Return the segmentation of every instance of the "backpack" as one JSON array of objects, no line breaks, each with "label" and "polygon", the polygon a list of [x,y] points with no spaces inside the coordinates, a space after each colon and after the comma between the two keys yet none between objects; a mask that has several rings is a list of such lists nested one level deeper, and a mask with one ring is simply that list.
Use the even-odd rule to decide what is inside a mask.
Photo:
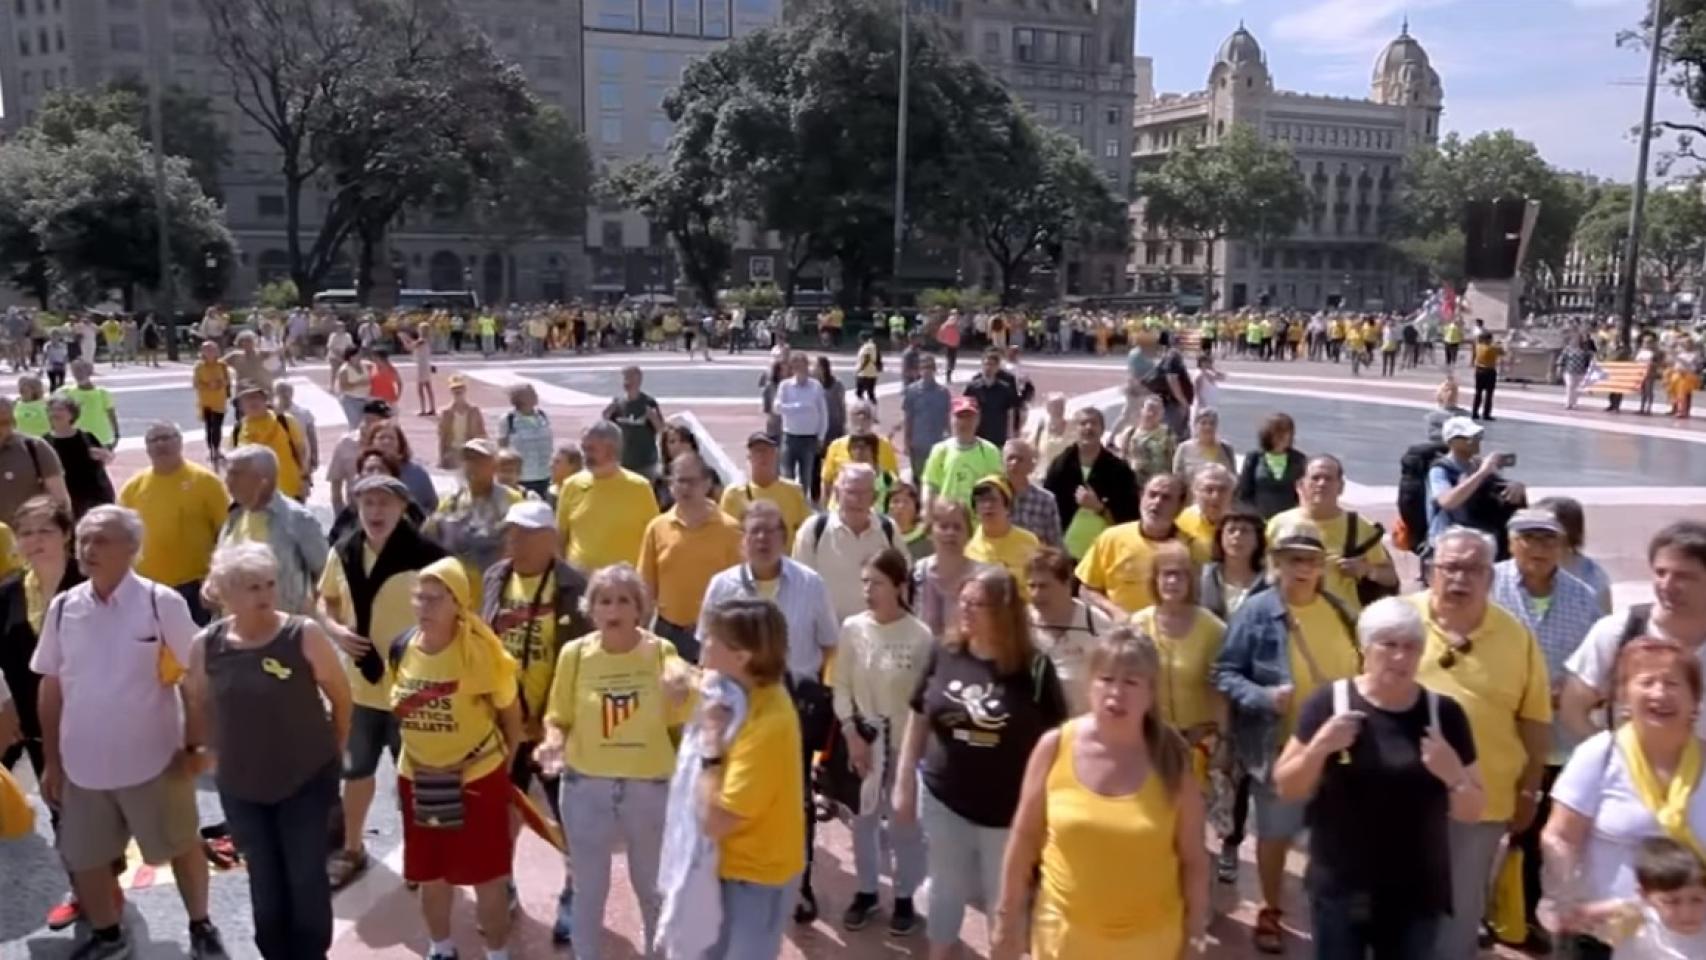
[{"label": "backpack", "polygon": [[[514,433],[515,419],[516,411],[512,409],[505,414],[505,437],[513,437]],[[533,412],[540,417],[549,426],[549,420],[543,409],[537,409]],[[617,404],[613,400],[612,407]]]},{"label": "backpack", "polygon": [[[814,556],[819,548],[826,531],[829,517],[828,513],[818,513],[809,520],[812,532],[811,537]],[[897,532],[892,520],[887,514],[877,513],[876,517],[879,522],[885,538],[891,547],[902,550],[902,545],[896,543]],[[751,489],[749,483],[748,488],[749,503],[751,500]]]},{"label": "backpack", "polygon": [[1401,457],[1397,498],[1398,520],[1394,532],[1395,543],[1403,549],[1420,554],[1428,542],[1427,489],[1427,475],[1432,465],[1449,449],[1443,442],[1430,442],[1410,446]]},{"label": "backpack", "polygon": [[[1359,546],[1355,541],[1360,518],[1356,511],[1350,511],[1346,516],[1346,533],[1341,555],[1348,559],[1361,556],[1381,543],[1385,532],[1383,527],[1377,523],[1373,524],[1373,538]],[[1378,600],[1398,593],[1397,585],[1387,586],[1366,577],[1359,577],[1356,581],[1356,593],[1359,605],[1364,607]]]},{"label": "backpack", "polygon": [[[272,414],[275,421],[284,432],[292,454],[299,469],[305,466],[308,462],[305,452],[298,448],[295,438],[289,427],[293,419],[288,414],[273,410]],[[231,441],[233,449],[238,446],[244,418],[238,416],[233,427]]]},{"label": "backpack", "polygon": [[[1339,679],[1332,684],[1332,716],[1342,715],[1350,712],[1350,685],[1352,681],[1348,679]],[[1423,687],[1423,694],[1427,699],[1428,725],[1436,734],[1443,737],[1440,727],[1440,696],[1435,692]],[[1340,753],[1339,763],[1347,765],[1350,761],[1349,750]]]}]

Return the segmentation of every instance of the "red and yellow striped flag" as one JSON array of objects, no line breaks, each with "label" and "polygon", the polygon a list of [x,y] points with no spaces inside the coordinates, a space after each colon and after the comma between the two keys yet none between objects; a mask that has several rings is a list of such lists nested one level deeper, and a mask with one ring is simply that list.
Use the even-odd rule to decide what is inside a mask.
[{"label": "red and yellow striped flag", "polygon": [[1591,393],[1638,393],[1647,373],[1648,365],[1640,362],[1626,361],[1596,362],[1591,365],[1583,382],[1583,391]]}]

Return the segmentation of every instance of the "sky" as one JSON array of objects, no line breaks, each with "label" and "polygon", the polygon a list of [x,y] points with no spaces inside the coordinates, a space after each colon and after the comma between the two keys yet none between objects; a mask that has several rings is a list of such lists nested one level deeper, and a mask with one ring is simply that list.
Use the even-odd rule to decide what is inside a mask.
[{"label": "sky", "polygon": [[[1508,128],[1536,144],[1544,158],[1556,167],[1628,182],[1636,167],[1636,143],[1630,132],[1640,121],[1647,56],[1644,48],[1617,46],[1618,31],[1638,28],[1649,0],[1138,0],[1138,54],[1154,58],[1156,92],[1186,92],[1203,88],[1220,45],[1242,20],[1262,45],[1277,88],[1319,94],[1367,97],[1374,61],[1409,17],[1410,31],[1428,53],[1444,87],[1443,129],[1465,134]],[[1688,104],[1660,83],[1657,117],[1687,120],[1694,114]],[[1672,175],[1692,172],[1680,165]]]}]

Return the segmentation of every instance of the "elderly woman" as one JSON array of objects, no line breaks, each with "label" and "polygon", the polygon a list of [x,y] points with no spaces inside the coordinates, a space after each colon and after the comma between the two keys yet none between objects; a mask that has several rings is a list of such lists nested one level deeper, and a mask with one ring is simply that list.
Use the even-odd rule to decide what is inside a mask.
[{"label": "elderly woman", "polygon": [[931,508],[929,518],[932,551],[930,556],[918,562],[913,571],[914,605],[918,615],[937,637],[944,636],[957,622],[957,599],[961,585],[983,565],[968,558],[966,552],[972,533],[971,513],[963,503],[939,498]]},{"label": "elderly woman", "polygon": [[523,741],[516,664],[474,606],[466,573],[455,558],[443,558],[421,570],[411,596],[417,625],[393,641],[380,640],[394,680],[389,697],[401,736],[398,793],[403,815],[403,872],[405,881],[419,885],[421,911],[431,941],[427,960],[455,960],[457,953],[451,937],[450,916],[457,885],[474,887],[479,928],[488,955],[504,956],[512,921],[507,892],[513,854],[510,820],[509,756]]},{"label": "elderly woman", "polygon": [[1208,861],[1202,843],[1204,808],[1185,745],[1161,716],[1160,700],[1165,679],[1160,656],[1151,640],[1122,627],[1098,640],[1089,659],[1091,712],[1043,735],[1031,752],[1003,862],[1001,893],[995,918],[992,957],[1004,960],[1020,956],[1027,907],[1041,863],[1030,927],[1030,956],[1038,960],[1128,957],[1174,958],[1184,955],[1186,944],[1202,951],[1209,917]]},{"label": "elderly woman", "polygon": [[828,444],[825,450],[821,471],[822,490],[832,490],[841,469],[852,459],[849,442],[853,436],[872,436],[876,438],[876,464],[879,475],[883,473],[899,475],[899,465],[895,449],[889,439],[876,433],[877,417],[875,404],[869,400],[856,399],[847,405],[848,436],[838,437]]},{"label": "elderly woman", "polygon": [[1360,675],[1319,688],[1302,703],[1296,726],[1273,772],[1278,796],[1290,802],[1308,802],[1309,868],[1307,878],[1318,957],[1385,960],[1425,960],[1434,956],[1438,922],[1452,910],[1448,823],[1477,823],[1484,801],[1467,714],[1454,699],[1422,689],[1416,678],[1427,630],[1414,604],[1389,597],[1367,607],[1357,622],[1357,639],[1365,660]]},{"label": "elderly woman", "polygon": [[1266,521],[1279,513],[1298,507],[1297,483],[1304,475],[1308,457],[1293,447],[1296,432],[1295,421],[1286,413],[1275,413],[1264,419],[1258,431],[1258,449],[1243,458],[1235,498],[1236,503],[1251,505]]},{"label": "elderly woman", "polygon": [[341,755],[348,731],[352,705],[350,687],[332,642],[314,620],[282,612],[277,607],[277,567],[270,548],[244,541],[220,548],[214,555],[204,589],[227,615],[197,636],[191,652],[186,684],[207,710],[219,797],[236,844],[245,860],[259,954],[270,960],[325,954],[332,942],[332,893],[324,859],[325,826],[337,804]]},{"label": "elderly woman", "polygon": [[1026,434],[1037,454],[1037,464],[1033,472],[1032,482],[1040,486],[1044,484],[1050,467],[1060,454],[1077,443],[1077,435],[1072,422],[1066,416],[1066,394],[1052,391],[1045,401],[1044,414]]},{"label": "elderly woman", "polygon": [[510,388],[508,395],[512,408],[497,420],[496,438],[499,449],[515,449],[522,456],[521,487],[541,498],[547,496],[551,478],[551,461],[555,447],[549,419],[539,407],[539,398],[533,386],[522,384]]},{"label": "elderly woman", "polygon": [[[638,900],[644,928],[643,949],[655,941],[660,903],[658,892],[659,859],[675,752],[671,731],[686,723],[689,703],[684,686],[667,678],[686,673],[672,643],[641,627],[651,619],[651,596],[637,571],[629,564],[616,564],[593,573],[580,604],[596,631],[567,644],[559,654],[545,718],[545,738],[537,756],[546,776],[563,775],[559,804],[573,872],[573,927],[577,960],[598,960],[610,882],[610,864],[618,837],[626,853],[627,875]],[[613,702],[625,711],[618,723],[610,721]]]},{"label": "elderly woman", "polygon": [[113,454],[91,433],[76,426],[81,412],[77,399],[59,393],[48,400],[50,430],[44,438],[58,456],[75,517],[81,518],[92,507],[115,502],[115,493],[105,466],[113,460]]},{"label": "elderly woman", "polygon": [[1425,414],[1425,424],[1428,442],[1441,443],[1443,427],[1446,421],[1455,417],[1469,417],[1471,412],[1459,406],[1459,388],[1456,380],[1449,377],[1436,388],[1436,407]]},{"label": "elderly woman", "polygon": [[1098,607],[1073,596],[1074,560],[1058,548],[1043,548],[1032,556],[1026,567],[1030,596],[1030,619],[1033,644],[1052,661],[1072,716],[1078,716],[1090,709],[1088,659],[1098,640],[1114,629],[1114,622]]},{"label": "elderly woman", "polygon": [[1612,583],[1610,575],[1600,563],[1585,553],[1585,513],[1580,502],[1570,497],[1556,496],[1542,499],[1535,504],[1535,508],[1550,512],[1564,529],[1564,552],[1558,565],[1586,583],[1593,588],[1604,614],[1612,611]]},{"label": "elderly woman", "polygon": [[901,824],[921,818],[927,837],[927,871],[931,887],[927,926],[930,960],[949,960],[958,942],[966,906],[975,899],[988,907],[999,902],[1003,855],[1020,798],[1020,785],[1032,748],[1050,730],[1066,718],[1068,708],[1051,661],[1034,649],[1026,611],[1017,583],[1003,568],[989,566],[976,572],[959,590],[960,623],[935,650],[911,701],[911,711],[897,769],[920,772],[917,778],[899,777],[895,788],[894,815]]},{"label": "elderly woman", "polygon": [[1140,491],[1151,477],[1171,472],[1175,461],[1176,441],[1165,421],[1165,407],[1159,397],[1151,395],[1143,400],[1135,423],[1115,443],[1115,447],[1131,467]]},{"label": "elderly woman", "polygon": [[225,480],[234,505],[219,534],[219,544],[254,541],[268,545],[277,560],[277,606],[285,612],[309,614],[315,607],[314,589],[326,565],[330,545],[319,521],[308,508],[278,491],[278,462],[271,448],[259,445],[246,445],[233,450],[229,457]]},{"label": "elderly woman", "polygon": [[1601,732],[1577,747],[1551,790],[1552,808],[1542,839],[1550,895],[1557,904],[1566,957],[1590,960],[1610,957],[1613,934],[1588,922],[1594,904],[1637,896],[1634,869],[1637,850],[1643,838],[1668,836],[1699,852],[1706,835],[1706,789],[1702,789],[1703,744],[1692,728],[1702,702],[1702,670],[1695,653],[1671,641],[1641,636],[1624,645],[1617,656],[1617,704],[1626,721],[1614,730]]},{"label": "elderly woman", "polygon": [[1192,436],[1178,445],[1172,464],[1173,471],[1187,477],[1194,477],[1199,468],[1207,464],[1217,464],[1229,470],[1237,469],[1237,460],[1231,445],[1220,439],[1218,433],[1220,418],[1218,411],[1211,408],[1198,408],[1192,416]]}]

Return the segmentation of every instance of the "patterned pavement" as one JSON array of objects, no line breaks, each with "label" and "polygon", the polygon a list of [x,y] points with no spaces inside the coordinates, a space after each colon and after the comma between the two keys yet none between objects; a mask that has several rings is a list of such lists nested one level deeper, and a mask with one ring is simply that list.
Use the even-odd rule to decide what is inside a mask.
[{"label": "patterned pavement", "polygon": [[[1530,483],[1532,497],[1565,491],[1586,503],[1591,553],[1609,568],[1623,603],[1642,596],[1645,540],[1663,523],[1680,516],[1706,517],[1706,425],[1663,418],[1605,414],[1599,398],[1570,413],[1553,387],[1502,386],[1488,445],[1520,454],[1513,476]],[[1347,464],[1349,501],[1368,516],[1390,520],[1399,452],[1422,439],[1422,418],[1442,373],[1436,368],[1389,378],[1351,377],[1347,366],[1230,362],[1222,392],[1223,436],[1242,451],[1252,444],[1257,420],[1277,408],[1291,413],[1299,424],[1299,448],[1339,454]],[[505,387],[524,382],[536,385],[560,439],[574,435],[618,390],[620,367],[639,362],[666,415],[690,422],[721,475],[739,479],[745,436],[759,425],[757,381],[767,363],[760,355],[718,356],[711,363],[666,352],[485,360],[472,356],[439,359],[438,389],[446,399],[445,376],[459,370],[469,376],[471,398],[492,419],[506,407]],[[381,770],[381,793],[370,818],[368,844],[377,861],[369,875],[338,897],[335,958],[408,957],[423,955],[426,945],[414,901],[397,876],[400,852],[395,794]],[[38,836],[1,846],[0,959],[65,957],[72,947],[72,931],[52,935],[39,927],[41,916],[63,891],[42,817]],[[826,920],[789,932],[785,958],[924,956],[922,935],[895,942],[879,923],[854,936],[839,930],[839,914],[852,894],[851,852],[846,829],[835,823],[820,831],[816,879]],[[140,437],[149,423],[164,418],[182,424],[193,457],[204,456],[187,366],[102,368],[96,379],[115,393],[124,439],[111,472],[117,484],[145,464]],[[516,856],[521,908],[512,957],[569,956],[550,945],[549,929],[564,868],[553,850],[525,837]],[[184,917],[168,873],[139,869],[127,875],[130,929],[145,960],[188,955]],[[1062,391],[1074,407],[1090,402],[1117,413],[1124,368],[1117,359],[1082,356],[1027,358],[1025,367],[1041,394]],[[1215,889],[1217,944],[1208,956],[1229,960],[1257,956],[1248,946],[1248,924],[1254,920],[1253,850],[1247,849],[1240,885]],[[240,869],[213,878],[213,910],[233,957],[252,957],[246,886]],[[623,959],[641,956],[638,914],[619,861],[612,880],[604,955]],[[316,416],[321,448],[328,452],[342,431],[342,411],[327,390],[324,364],[291,370],[298,383],[298,402]],[[430,461],[436,448],[436,422],[414,414],[412,372],[406,369],[403,424],[421,460]],[[1288,923],[1298,928],[1287,955],[1308,955],[1301,858],[1293,858]],[[455,929],[465,957],[481,957],[469,896],[458,901]],[[878,395],[883,420],[898,415],[897,384],[893,362]],[[217,797],[207,788],[199,795],[204,823],[219,821]],[[979,951],[985,943],[981,918],[974,913],[966,930],[969,944]],[[323,482],[310,501],[330,519]]]}]

